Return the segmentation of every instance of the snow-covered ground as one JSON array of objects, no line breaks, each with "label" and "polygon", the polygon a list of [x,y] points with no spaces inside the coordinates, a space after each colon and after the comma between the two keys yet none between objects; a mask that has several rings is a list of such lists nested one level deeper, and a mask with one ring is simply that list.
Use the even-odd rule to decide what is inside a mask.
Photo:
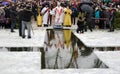
[{"label": "snow-covered ground", "polygon": [[61,69],[57,70],[52,70],[54,69],[50,70],[52,69],[48,70],[50,69],[41,70],[41,74],[49,74],[47,73],[52,74],[120,74],[120,51],[105,51],[103,52],[99,51],[94,51],[95,54],[99,57],[100,57],[101,60],[106,64],[108,65],[106,66],[110,67],[105,69],[103,68],[99,68],[95,69],[97,68],[87,69],[65,69],[59,70]]},{"label": "snow-covered ground", "polygon": [[[40,52],[0,52],[0,74],[120,74],[120,51],[103,51],[105,52],[98,51],[94,51],[94,52],[98,57],[101,60],[110,68],[101,68],[83,69],[56,69],[58,70],[51,69],[47,69],[41,70],[41,62],[40,58],[41,56]],[[44,44],[45,28],[44,29],[40,28],[35,28],[34,31],[34,36],[32,32],[32,38],[30,39],[22,39],[18,34],[18,30],[14,30],[17,32],[13,33],[10,33],[10,30],[1,30],[0,28],[0,47],[43,47]],[[75,31],[74,33],[86,46],[95,47],[120,47],[120,35],[119,37],[120,31],[111,32],[107,32],[107,30],[102,30],[96,31],[96,30],[92,32],[86,32],[83,34],[77,34]]]},{"label": "snow-covered ground", "polygon": [[88,31],[88,32],[83,33],[85,34],[79,34],[75,32],[74,33],[86,46],[91,47],[120,47],[120,35],[119,37],[120,33],[120,30],[115,30],[115,32],[109,32],[106,30],[94,30],[93,32]]},{"label": "snow-covered ground", "polygon": [[40,52],[0,52],[0,74],[120,74],[120,51],[116,51],[112,52],[112,51],[107,52],[109,51],[105,52],[96,51],[93,53],[97,54],[98,58],[99,56],[101,60],[105,62],[104,63],[108,65],[110,67],[108,68],[101,68],[85,69],[56,69],[58,70],[51,69],[47,69],[41,70],[40,67],[41,66],[40,55],[41,55]]},{"label": "snow-covered ground", "polygon": [[101,52],[103,51],[99,52],[101,51],[96,51],[95,53],[99,58],[100,59],[107,65],[111,68],[109,69],[113,69],[120,72],[120,51],[107,51]]},{"label": "snow-covered ground", "polygon": [[30,39],[27,38],[27,31],[26,32],[26,38],[24,39],[23,40],[20,36],[19,38],[19,34],[18,30],[14,30],[16,31],[13,33],[11,33],[9,29],[6,30],[2,29],[4,30],[0,29],[0,47],[43,47],[44,43],[44,40],[45,36],[44,38],[46,31],[45,29],[36,29],[31,32],[32,34],[32,38]]},{"label": "snow-covered ground", "polygon": [[40,52],[0,52],[0,74],[40,74],[41,63],[40,58],[41,60],[40,56],[41,56]]}]

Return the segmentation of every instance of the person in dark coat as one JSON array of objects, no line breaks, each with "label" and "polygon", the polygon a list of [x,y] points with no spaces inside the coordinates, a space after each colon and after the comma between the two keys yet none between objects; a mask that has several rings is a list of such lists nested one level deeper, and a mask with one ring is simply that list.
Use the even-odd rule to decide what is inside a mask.
[{"label": "person in dark coat", "polygon": [[22,15],[24,7],[25,6],[21,5],[19,7],[18,14],[18,18],[19,30],[19,36],[22,36]]},{"label": "person in dark coat", "polygon": [[16,23],[16,19],[17,13],[16,8],[14,4],[13,3],[10,10],[10,14],[11,24],[11,32],[15,32],[14,29]]},{"label": "person in dark coat", "polygon": [[99,7],[96,7],[95,10],[95,21],[96,29],[100,28],[100,24],[99,26],[100,22],[99,18],[101,18],[100,13],[101,15],[101,11]]},{"label": "person in dark coat", "polygon": [[77,9],[73,4],[71,8],[72,12],[71,19],[72,20],[72,24],[74,24],[75,26],[76,22],[75,24],[76,20],[77,14]]},{"label": "person in dark coat", "polygon": [[27,5],[25,9],[23,10],[22,15],[22,38],[25,38],[25,28],[27,28],[28,32],[28,39],[32,38],[31,37],[31,18],[33,14],[31,9],[30,5]]},{"label": "person in dark coat", "polygon": [[34,14],[34,20],[37,21],[37,5],[38,4],[34,3],[32,5],[32,11]]},{"label": "person in dark coat", "polygon": [[5,28],[10,28],[11,24],[10,19],[10,5],[6,5],[5,9],[4,7],[6,21],[5,26]]},{"label": "person in dark coat", "polygon": [[3,8],[1,6],[0,8],[0,26],[3,30],[4,27],[5,17],[5,12]]},{"label": "person in dark coat", "polygon": [[80,33],[84,33],[84,28],[85,16],[85,12],[81,10],[78,15],[78,19],[77,23],[78,27],[77,32],[78,34],[80,30]]},{"label": "person in dark coat", "polygon": [[110,12],[109,25],[109,32],[113,32],[114,30],[114,22],[115,14],[115,10],[113,9],[112,8]]},{"label": "person in dark coat", "polygon": [[93,27],[92,14],[91,13],[86,13],[86,21],[91,32],[93,31],[93,29],[92,31]]}]

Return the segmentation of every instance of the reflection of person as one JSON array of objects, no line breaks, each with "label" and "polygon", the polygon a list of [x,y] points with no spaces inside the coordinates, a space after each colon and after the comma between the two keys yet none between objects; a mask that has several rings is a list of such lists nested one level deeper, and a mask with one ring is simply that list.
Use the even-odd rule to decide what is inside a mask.
[{"label": "reflection of person", "polygon": [[55,35],[53,30],[47,30],[46,38],[44,44],[45,42],[45,54],[46,64],[46,68],[54,68],[55,61],[57,53],[57,48],[56,47],[57,43],[56,45]]},{"label": "reflection of person", "polygon": [[[53,30],[51,30],[49,34],[49,30],[47,33],[48,39],[48,45],[49,47],[53,44],[50,43],[54,41],[52,40],[55,40],[55,34]],[[55,44],[55,46],[56,46],[56,45]]]},{"label": "reflection of person", "polygon": [[[55,47],[56,47],[56,49],[61,49],[63,45],[63,42],[62,39],[63,39],[62,37],[61,34],[58,34],[58,32],[55,33],[53,30],[49,30],[47,32],[45,43],[48,47],[51,47],[51,45],[54,45],[50,43],[53,42],[53,40],[55,41]],[[60,32],[59,33],[60,33]]]},{"label": "reflection of person", "polygon": [[78,57],[76,61],[77,61],[78,68],[106,68],[107,66],[103,63],[101,63],[103,62],[99,60],[97,56],[93,53],[93,48],[90,48],[85,46],[80,42],[77,43],[78,47]]},{"label": "reflection of person", "polygon": [[[47,47],[47,51],[46,51],[45,52],[46,66],[46,68],[50,68],[55,69],[53,68],[57,69],[60,68],[58,69],[64,68],[68,65],[69,61],[67,60],[70,60],[71,56],[71,54],[69,50],[69,48],[64,48],[63,50],[63,36],[62,31],[55,31],[51,30],[49,31],[48,29],[47,33],[47,37],[45,43]],[[45,49],[46,50],[46,47]]]},{"label": "reflection of person", "polygon": [[71,42],[71,30],[63,30],[64,37],[64,41],[67,48],[70,46]]}]

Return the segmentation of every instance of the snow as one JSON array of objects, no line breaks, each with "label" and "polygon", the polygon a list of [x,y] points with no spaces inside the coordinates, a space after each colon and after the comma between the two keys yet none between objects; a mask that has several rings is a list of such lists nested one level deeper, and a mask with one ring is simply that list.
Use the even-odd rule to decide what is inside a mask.
[{"label": "snow", "polygon": [[[120,51],[103,51],[105,52],[98,51],[94,51],[94,54],[98,56],[97,57],[105,63],[109,68],[101,68],[83,69],[48,69],[41,69],[41,53],[39,52],[8,52],[7,49],[2,51],[4,51],[5,52],[0,52],[0,74],[120,74]],[[1,30],[0,28],[0,47],[3,47],[3,49],[5,49],[4,47],[42,47],[44,46],[45,34],[45,27],[44,29],[40,28],[36,28],[38,29],[34,29],[34,36],[32,32],[32,38],[30,39],[22,39],[22,38],[18,36],[18,30],[14,30],[17,32],[13,33],[10,33],[10,30]],[[98,30],[100,31],[94,30],[96,31],[90,32],[89,31],[82,34],[77,34],[75,31],[74,33],[86,46],[93,47],[119,47],[120,45],[120,37],[118,36],[120,33],[120,32],[116,30],[115,32],[107,32],[107,30]],[[79,62],[83,62],[85,60],[83,60]],[[88,59],[87,61],[89,61]]]},{"label": "snow", "polygon": [[120,51],[107,51],[101,52],[103,51],[99,52],[101,51],[96,51],[95,54],[107,65],[112,69],[116,70],[120,72]]},{"label": "snow", "polygon": [[89,32],[91,31],[86,32],[83,34],[79,34],[75,32],[74,33],[86,46],[91,47],[120,47],[120,38],[119,34],[120,36],[120,31],[119,30],[115,30],[115,32],[109,32],[106,30],[94,30],[93,32]]},{"label": "snow", "polygon": [[47,73],[52,74],[120,74],[120,51],[105,51],[107,52],[94,51],[95,54],[103,61],[104,61],[104,63],[108,65],[111,68],[105,68],[107,69],[102,68],[84,69],[56,69],[58,70],[52,69],[43,69],[41,70],[40,66],[41,68],[40,55],[41,55],[40,52],[0,52],[0,74],[49,74]]},{"label": "snow", "polygon": [[52,74],[120,74],[120,72],[115,71],[111,69],[71,69],[57,70],[51,70],[45,69],[47,70],[43,70],[42,69],[41,74],[49,74],[47,73]]},{"label": "snow", "polygon": [[120,74],[120,51],[103,51],[105,52],[98,51],[94,51],[94,52],[99,58],[101,60],[106,64],[108,64],[106,65],[110,67],[108,68],[103,69],[105,68],[99,68],[85,69],[59,69],[55,70],[51,69],[47,69],[41,70],[41,74],[49,74],[47,73],[52,74]]},{"label": "snow", "polygon": [[20,37],[19,36],[18,29],[17,31],[16,29],[14,33],[9,32],[11,31],[7,29],[7,30],[2,29],[4,30],[0,29],[0,47],[32,47],[30,46],[35,47],[43,47],[44,43],[44,40],[45,36],[44,38],[46,31],[45,29],[35,29],[34,31],[34,35],[32,31],[31,34],[32,32],[32,38],[31,39],[27,39],[27,38],[27,34],[25,39],[23,39]]},{"label": "snow", "polygon": [[40,56],[41,56],[40,52],[0,52],[0,74],[40,74],[41,63],[40,58],[41,60]]}]

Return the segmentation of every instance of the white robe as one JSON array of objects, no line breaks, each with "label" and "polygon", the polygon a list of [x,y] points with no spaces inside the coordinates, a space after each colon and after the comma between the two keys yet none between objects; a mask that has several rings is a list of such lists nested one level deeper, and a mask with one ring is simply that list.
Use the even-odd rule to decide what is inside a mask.
[{"label": "white robe", "polygon": [[63,10],[64,11],[62,7],[60,6],[59,8],[58,6],[54,8],[52,12],[55,16],[55,20],[54,24],[57,25],[62,25],[64,16]]},{"label": "white robe", "polygon": [[[43,16],[43,24],[48,24],[48,18],[49,12],[47,11]],[[49,8],[46,7],[44,7],[41,12],[42,14]]]}]

